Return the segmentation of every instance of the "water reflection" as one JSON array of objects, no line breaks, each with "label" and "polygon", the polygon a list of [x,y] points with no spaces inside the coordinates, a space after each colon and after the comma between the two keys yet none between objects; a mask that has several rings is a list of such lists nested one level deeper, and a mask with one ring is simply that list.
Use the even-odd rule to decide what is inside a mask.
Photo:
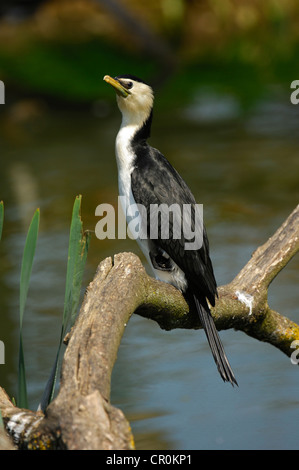
[{"label": "water reflection", "polygon": [[[25,333],[24,341],[29,387],[29,400],[33,408],[37,405],[54,358],[58,341],[63,304],[69,227],[73,202],[77,194],[83,194],[82,216],[85,228],[93,230],[97,221],[94,213],[98,203],[117,203],[117,175],[114,154],[114,140],[120,121],[120,115],[109,113],[109,106],[99,106],[104,113],[48,111],[26,120],[1,117],[1,150],[0,199],[5,200],[5,224],[0,249],[0,338],[6,345],[6,364],[0,367],[1,383],[11,396],[16,394],[17,341],[18,337],[18,290],[21,259],[29,219],[37,206],[41,211],[41,225],[24,323]],[[131,421],[138,449],[297,448],[297,422],[299,377],[297,370],[282,353],[239,332],[223,331],[221,336],[240,385],[237,391],[220,381],[203,334],[199,331],[161,331],[155,323],[135,316],[131,319],[121,345],[113,375],[112,402],[121,407]],[[212,123],[190,114],[155,115],[151,143],[165,153],[191,186],[198,201],[203,203],[216,276],[219,284],[227,283],[235,276],[254,250],[272,234],[298,203],[298,134],[293,132],[298,123],[298,109],[284,101],[270,105],[262,103],[248,114],[239,116],[239,107],[226,100],[221,106],[222,119]],[[298,322],[298,258],[293,260],[274,282],[269,292],[271,306]],[[98,240],[93,236],[84,280],[85,286],[90,281],[98,263],[105,257],[124,250],[139,251],[132,240]],[[228,121],[225,109],[233,110]]]}]

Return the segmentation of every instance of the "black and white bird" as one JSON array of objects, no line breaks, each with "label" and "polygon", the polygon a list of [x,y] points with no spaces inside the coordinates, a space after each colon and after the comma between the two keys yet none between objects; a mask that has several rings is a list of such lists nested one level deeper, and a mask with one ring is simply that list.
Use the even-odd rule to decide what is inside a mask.
[{"label": "black and white bird", "polygon": [[[122,114],[122,123],[116,138],[116,155],[118,171],[119,194],[124,202],[124,210],[127,215],[127,222],[131,221],[131,217],[125,209],[137,204],[145,207],[147,217],[145,222],[146,228],[146,236],[137,240],[155,274],[156,278],[173,285],[189,297],[193,298],[203,328],[206,334],[211,350],[219,372],[223,380],[238,385],[227,358],[212,317],[208,303],[214,307],[217,294],[217,287],[209,254],[209,244],[205,228],[202,225],[202,243],[199,249],[185,249],[187,241],[182,231],[179,237],[173,237],[174,228],[170,222],[169,237],[162,237],[160,230],[154,239],[150,237],[150,208],[166,204],[168,207],[175,204],[182,208],[185,204],[195,208],[196,202],[191,191],[183,179],[162,154],[146,142],[150,135],[153,112],[154,95],[151,87],[142,80],[132,75],[121,75],[114,78],[107,75],[103,78],[108,84],[112,85],[116,92],[118,106]],[[190,218],[194,227],[194,220]],[[138,216],[143,217],[142,212]]]}]

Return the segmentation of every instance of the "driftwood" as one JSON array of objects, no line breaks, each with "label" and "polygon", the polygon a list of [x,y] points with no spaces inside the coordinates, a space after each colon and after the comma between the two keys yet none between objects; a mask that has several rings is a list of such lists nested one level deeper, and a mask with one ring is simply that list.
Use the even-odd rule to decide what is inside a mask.
[{"label": "driftwood", "polygon": [[[134,443],[129,424],[122,412],[110,405],[110,383],[112,370],[123,333],[131,315],[135,313],[154,320],[164,329],[185,328],[201,328],[195,311],[190,310],[187,301],[178,290],[147,275],[138,257],[131,253],[121,253],[100,263],[94,278],[88,287],[76,322],[67,339],[67,346],[63,361],[60,388],[57,396],[44,413],[18,409],[12,404],[4,390],[0,388],[0,407],[7,432],[11,435],[17,448],[36,449],[134,449]],[[289,356],[293,353],[292,342],[299,339],[299,326],[271,309],[268,304],[267,295],[269,284],[299,249],[299,205],[271,238],[254,252],[250,260],[230,284],[219,287],[219,297],[212,312],[218,330],[232,328],[243,331],[256,339],[268,342]]]}]

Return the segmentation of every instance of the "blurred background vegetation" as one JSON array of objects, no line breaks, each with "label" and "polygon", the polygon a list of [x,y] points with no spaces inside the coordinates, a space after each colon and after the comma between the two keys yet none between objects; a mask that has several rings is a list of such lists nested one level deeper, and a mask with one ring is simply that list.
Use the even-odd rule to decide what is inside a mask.
[{"label": "blurred background vegetation", "polygon": [[153,0],[149,2],[137,0],[62,0],[16,1],[2,0],[0,8],[0,78],[17,91],[32,93],[56,100],[85,103],[104,95],[108,100],[112,95],[107,86],[100,90],[100,80],[105,73],[112,75],[133,71],[157,85],[169,80],[162,96],[167,105],[174,92],[177,99],[185,100],[200,83],[216,84],[220,88],[237,92],[245,103],[251,102],[252,97],[263,93],[267,84],[284,84],[288,87],[291,78],[299,74],[298,54],[299,50],[299,3],[295,0],[186,0]]}]

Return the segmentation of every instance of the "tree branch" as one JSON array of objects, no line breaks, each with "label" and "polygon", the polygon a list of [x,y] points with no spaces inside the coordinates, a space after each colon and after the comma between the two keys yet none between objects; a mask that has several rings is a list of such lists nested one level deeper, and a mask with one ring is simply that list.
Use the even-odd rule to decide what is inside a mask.
[{"label": "tree branch", "polygon": [[[299,250],[299,204],[271,238],[254,252],[251,258],[232,282],[224,286],[219,287],[218,291],[219,297],[214,308],[210,308],[218,330],[232,328],[243,331],[249,335],[259,340],[268,342],[278,348],[289,356],[292,354],[291,342],[299,339],[299,329],[298,325],[271,309],[268,304],[268,288],[271,282]],[[148,318],[152,318],[160,324],[161,328],[167,329],[178,328],[196,328],[200,327],[197,315],[189,309],[186,303],[176,294],[169,290],[170,286],[156,287],[153,283],[148,292],[146,301],[138,308],[137,313]],[[177,307],[173,309],[172,298]]]},{"label": "tree branch", "polygon": [[[68,337],[68,343],[63,362],[59,394],[48,407],[45,414],[18,409],[11,403],[4,390],[0,388],[0,407],[6,427],[19,448],[102,449],[133,449],[134,445],[129,424],[121,411],[110,405],[110,384],[112,371],[123,332],[133,312],[158,322],[162,329],[187,328],[201,328],[198,316],[188,305],[188,300],[174,287],[158,281],[147,275],[138,257],[131,253],[122,253],[106,259],[100,264],[93,280],[89,285],[76,322]],[[292,352],[291,343],[299,338],[299,326],[271,309],[268,304],[267,295],[269,284],[299,249],[299,205],[271,238],[254,252],[250,260],[230,284],[219,287],[219,297],[212,312],[218,330],[232,328],[243,331],[256,339],[269,342],[289,356]]]}]

